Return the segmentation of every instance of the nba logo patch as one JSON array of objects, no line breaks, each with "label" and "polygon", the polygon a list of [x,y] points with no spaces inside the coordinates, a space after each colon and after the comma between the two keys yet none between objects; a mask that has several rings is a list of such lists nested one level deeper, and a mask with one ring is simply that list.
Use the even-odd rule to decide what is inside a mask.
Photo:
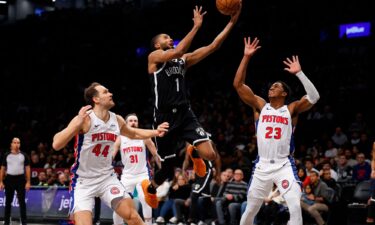
[{"label": "nba logo patch", "polygon": [[118,187],[112,187],[110,191],[112,193],[110,194],[116,195],[120,193],[120,191]]},{"label": "nba logo patch", "polygon": [[289,186],[289,181],[287,180],[283,180],[281,184],[281,186],[285,189],[287,189]]}]

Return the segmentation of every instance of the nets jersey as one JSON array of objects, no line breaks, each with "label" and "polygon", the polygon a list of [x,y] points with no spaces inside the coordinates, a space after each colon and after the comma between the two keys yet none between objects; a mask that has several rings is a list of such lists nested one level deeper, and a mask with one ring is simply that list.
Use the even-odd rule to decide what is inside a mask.
[{"label": "nets jersey", "polygon": [[122,176],[127,177],[132,177],[135,175],[146,174],[147,176],[148,172],[147,151],[145,145],[144,140],[136,139],[130,139],[124,136],[120,136],[121,138],[121,143],[120,148],[122,163],[124,166],[122,173]]},{"label": "nets jersey", "polygon": [[272,108],[268,102],[262,109],[259,116],[257,127],[257,134],[258,154],[260,158],[269,159],[281,159],[285,158],[290,155],[292,150],[294,150],[292,145],[291,145],[293,129],[291,116],[289,111],[287,105],[285,105],[278,109]]},{"label": "nets jersey", "polygon": [[174,106],[188,103],[187,96],[187,90],[184,77],[186,72],[185,67],[185,61],[180,58],[178,59],[174,59],[166,62],[153,74],[151,83],[152,85],[154,96],[154,104],[155,108],[163,110],[164,109],[168,109]]},{"label": "nets jersey", "polygon": [[71,169],[76,178],[80,177],[83,178],[96,178],[105,175],[109,175],[113,173],[112,160],[112,155],[113,147],[117,137],[120,133],[120,131],[116,115],[110,111],[110,119],[106,122],[103,121],[96,116],[94,112],[89,114],[91,122],[90,128],[88,132],[84,134],[80,134],[76,136],[75,153],[75,163],[73,164]]}]

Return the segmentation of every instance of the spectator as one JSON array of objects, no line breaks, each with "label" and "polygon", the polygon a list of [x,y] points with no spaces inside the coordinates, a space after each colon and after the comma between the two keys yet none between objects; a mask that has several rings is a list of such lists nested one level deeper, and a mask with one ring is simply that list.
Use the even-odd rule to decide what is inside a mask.
[{"label": "spectator", "polygon": [[342,154],[339,156],[338,163],[336,170],[338,175],[338,179],[337,182],[344,184],[352,179],[353,168],[348,164],[348,161],[345,155]]},{"label": "spectator", "polygon": [[363,153],[359,153],[358,155],[357,153],[357,166],[356,164],[353,168],[353,180],[357,182],[360,182],[365,180],[369,180],[370,178],[371,171],[371,167],[369,163],[365,161],[365,156]]},{"label": "spectator", "polygon": [[328,186],[323,182],[319,179],[319,173],[320,172],[315,169],[314,168],[311,172],[310,176],[312,191],[315,197],[314,202],[315,203],[311,205],[307,204],[303,201],[301,201],[301,205],[302,209],[309,213],[315,220],[318,225],[324,225],[325,223],[320,213],[321,212],[327,212],[329,209],[326,200],[328,198],[327,194],[327,190]]},{"label": "spectator", "polygon": [[344,133],[343,132],[340,126],[339,126],[335,128],[335,132],[331,138],[336,147],[340,147],[346,143],[347,143],[348,139],[346,134]]}]

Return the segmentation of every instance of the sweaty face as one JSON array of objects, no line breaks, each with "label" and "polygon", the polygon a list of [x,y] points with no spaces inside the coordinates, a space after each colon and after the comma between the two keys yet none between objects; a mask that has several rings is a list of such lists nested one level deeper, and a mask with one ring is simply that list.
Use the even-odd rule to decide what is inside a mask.
[{"label": "sweaty face", "polygon": [[94,88],[98,91],[97,97],[96,95],[94,98],[95,102],[108,108],[108,109],[112,108],[115,104],[112,98],[113,96],[113,95],[108,89],[103,86],[100,85]]},{"label": "sweaty face", "polygon": [[126,120],[127,125],[128,123],[128,126],[136,128],[138,128],[138,119],[137,117],[132,115],[133,116],[129,116]]},{"label": "sweaty face", "polygon": [[269,89],[268,93],[268,97],[279,97],[284,95],[285,96],[286,96],[286,92],[285,92],[283,87],[281,83],[277,82],[273,84],[272,85]]},{"label": "sweaty face", "polygon": [[156,45],[158,46],[155,46],[159,49],[165,50],[169,49],[173,49],[174,48],[174,44],[173,39],[171,39],[169,35],[165,34],[161,34],[157,40]]}]

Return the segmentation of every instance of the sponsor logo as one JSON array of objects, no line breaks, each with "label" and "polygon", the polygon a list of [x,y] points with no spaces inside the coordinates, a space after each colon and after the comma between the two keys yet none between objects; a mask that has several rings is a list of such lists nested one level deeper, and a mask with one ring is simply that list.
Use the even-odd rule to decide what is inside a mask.
[{"label": "sponsor logo", "polygon": [[289,181],[287,180],[283,180],[281,184],[284,189],[287,189],[289,186]]},{"label": "sponsor logo", "polygon": [[194,189],[197,190],[200,188],[200,184],[195,184]]}]

